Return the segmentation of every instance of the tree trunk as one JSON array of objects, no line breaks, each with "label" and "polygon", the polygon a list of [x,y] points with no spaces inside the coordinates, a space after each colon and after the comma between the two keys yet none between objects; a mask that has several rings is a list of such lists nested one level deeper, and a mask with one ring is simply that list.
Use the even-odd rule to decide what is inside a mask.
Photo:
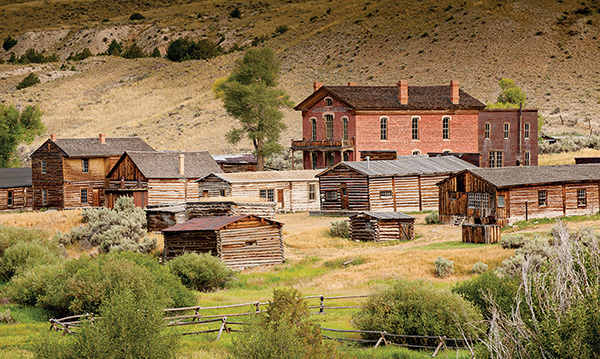
[{"label": "tree trunk", "polygon": [[264,156],[261,152],[262,145],[262,141],[260,140],[253,140],[253,144],[255,148],[255,151],[257,159],[257,171],[264,171]]}]

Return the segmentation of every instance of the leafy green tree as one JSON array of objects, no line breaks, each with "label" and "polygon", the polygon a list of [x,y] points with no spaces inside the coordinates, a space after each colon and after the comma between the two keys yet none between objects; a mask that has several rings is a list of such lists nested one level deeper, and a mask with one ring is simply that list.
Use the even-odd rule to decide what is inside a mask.
[{"label": "leafy green tree", "polygon": [[286,91],[276,88],[279,75],[279,63],[275,57],[275,53],[269,48],[253,49],[246,50],[243,58],[237,61],[236,66],[229,78],[221,84],[220,89],[225,108],[229,114],[239,120],[241,126],[230,130],[226,136],[227,141],[233,144],[237,143],[245,136],[252,141],[257,159],[257,170],[263,170],[265,157],[281,152],[282,148],[278,141],[281,133],[286,127],[283,121],[283,113],[279,110],[283,107],[292,106]]},{"label": "leafy green tree", "polygon": [[22,143],[31,144],[34,139],[46,130],[41,120],[42,113],[38,107],[29,105],[21,112],[13,106],[9,107],[0,103],[0,168],[20,166],[20,162],[17,157],[17,146]]},{"label": "leafy green tree", "polygon": [[220,47],[207,39],[203,39],[196,42],[188,38],[180,38],[170,42],[167,51],[167,57],[169,60],[179,62],[191,60],[209,59],[220,54]]},{"label": "leafy green tree", "polygon": [[122,55],[124,59],[125,58],[129,59],[142,58],[147,57],[147,55],[143,49],[135,43],[133,43],[133,44],[126,48]]},{"label": "leafy green tree", "polygon": [[111,43],[109,45],[107,52],[108,55],[119,56],[121,56],[121,54],[123,50],[121,46],[117,41],[113,39]]},{"label": "leafy green tree", "polygon": [[9,50],[17,44],[17,40],[13,38],[10,36],[9,36],[4,40],[3,45],[3,47],[5,51],[7,51]]},{"label": "leafy green tree", "polygon": [[499,81],[499,85],[502,90],[501,94],[497,97],[497,102],[493,104],[488,104],[488,108],[518,108],[521,104],[524,108],[526,105],[526,94],[522,92],[521,88],[515,85],[514,80],[504,78]]}]

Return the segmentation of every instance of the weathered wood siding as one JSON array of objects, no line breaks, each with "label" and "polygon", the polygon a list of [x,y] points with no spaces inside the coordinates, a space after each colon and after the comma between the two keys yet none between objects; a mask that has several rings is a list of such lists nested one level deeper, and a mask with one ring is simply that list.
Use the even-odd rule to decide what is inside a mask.
[{"label": "weathered wood siding", "polygon": [[382,241],[403,240],[410,240],[414,238],[414,220],[388,219],[381,219],[358,215],[351,218],[350,225],[350,234],[352,240],[372,241],[378,242]]},{"label": "weathered wood siding", "polygon": [[463,224],[462,227],[462,241],[467,243],[488,244],[499,243],[501,238],[500,229],[500,225],[478,224]]},{"label": "weathered wood siding", "polygon": [[[32,175],[33,205],[34,209],[44,208],[42,207],[61,208],[64,206],[63,175],[63,160],[64,152],[50,140],[49,140],[41,146],[31,155],[32,165]],[[44,188],[48,194],[46,206],[42,203],[42,191]],[[42,169],[41,162],[46,160],[46,174],[42,173]]]},{"label": "weathered wood siding", "polygon": [[[368,183],[370,204],[370,211],[383,211],[390,212],[395,211],[397,207],[396,207],[394,199],[396,193],[394,193],[394,185],[392,177],[381,177],[377,178],[371,178]],[[381,195],[382,190],[384,192],[390,191],[391,196],[383,197]]]},{"label": "weathered wood siding", "polygon": [[416,176],[411,176],[407,177],[395,177],[395,185],[397,208],[399,210],[407,212],[412,211],[420,211],[421,196],[419,188],[419,178]]},{"label": "weathered wood siding", "polygon": [[113,171],[108,178],[111,182],[112,185],[113,181],[120,181],[123,179],[128,182],[138,183],[138,181],[147,182],[147,180],[145,177],[133,162],[129,156],[124,156],[123,159]]},{"label": "weathered wood siding", "polygon": [[[13,210],[26,208],[32,206],[32,191],[31,187],[17,187],[15,188],[6,188],[0,189],[0,210]],[[13,197],[13,201],[12,205],[8,206],[8,192],[12,190]]]},{"label": "weathered wood siding", "polygon": [[171,259],[186,252],[205,253],[209,252],[214,255],[218,255],[218,243],[216,231],[180,231],[178,232],[164,232],[164,248],[163,257],[166,259]]},{"label": "weathered wood siding", "polygon": [[227,173],[248,172],[255,172],[256,170],[256,164],[227,164],[221,163],[219,165],[223,171],[223,172]]},{"label": "weathered wood siding", "polygon": [[229,183],[218,177],[212,174],[198,182],[198,196],[201,198],[206,198],[221,197],[221,190],[225,190],[225,196],[231,196],[231,187]]},{"label": "weathered wood siding", "polygon": [[[90,207],[94,206],[93,200],[94,194],[96,192],[99,199],[99,203],[94,204],[99,207],[104,201],[103,180],[98,181],[88,181],[66,182],[63,187],[64,195],[64,208],[71,208]],[[87,200],[84,204],[81,201],[81,189],[87,189],[88,193]]]},{"label": "weathered wood siding", "polygon": [[198,187],[195,181],[197,179],[148,179],[148,205],[159,204],[166,204],[176,202],[194,201],[198,199]]},{"label": "weathered wood siding", "polygon": [[[369,190],[368,177],[345,166],[339,166],[334,169],[324,174],[319,177],[319,185],[321,196],[321,210],[327,211],[330,210],[337,211],[342,210],[341,196],[340,192],[343,184],[345,185],[348,193],[348,211],[366,211],[370,210],[369,197]],[[336,193],[336,199],[332,200],[327,200],[326,195],[327,191],[334,191]]]},{"label": "weathered wood siding", "polygon": [[265,218],[274,219],[276,210],[274,202],[237,202],[234,200],[230,201],[226,200],[220,201],[187,202],[185,205],[186,209],[186,218],[189,219],[205,217],[224,216],[248,214],[249,215],[256,215]]}]

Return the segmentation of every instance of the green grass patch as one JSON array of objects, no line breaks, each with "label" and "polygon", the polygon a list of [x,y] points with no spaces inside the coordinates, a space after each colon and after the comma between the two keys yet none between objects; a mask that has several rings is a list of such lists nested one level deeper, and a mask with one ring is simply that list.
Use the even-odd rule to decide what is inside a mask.
[{"label": "green grass patch", "polygon": [[510,233],[525,230],[539,225],[550,224],[554,224],[559,220],[565,222],[575,222],[592,221],[596,221],[600,220],[600,214],[596,214],[594,215],[583,215],[567,216],[563,216],[552,218],[540,218],[530,219],[526,221],[519,221],[509,226],[501,228],[501,232],[506,233]]},{"label": "green grass patch", "polygon": [[432,250],[465,249],[471,249],[482,246],[485,246],[485,244],[481,244],[467,243],[460,241],[449,241],[443,242],[434,243],[419,247],[407,249],[412,251],[417,250]]}]

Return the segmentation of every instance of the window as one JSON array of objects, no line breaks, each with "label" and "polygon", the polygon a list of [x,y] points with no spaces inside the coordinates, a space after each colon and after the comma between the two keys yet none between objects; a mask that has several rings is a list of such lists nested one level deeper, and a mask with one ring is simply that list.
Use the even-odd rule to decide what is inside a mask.
[{"label": "window", "polygon": [[226,190],[224,189],[219,189],[219,196],[224,197],[226,196]]},{"label": "window", "polygon": [[497,199],[498,203],[498,208],[504,208],[505,206],[505,196],[503,195],[498,195]]},{"label": "window", "polygon": [[259,192],[259,197],[262,198],[263,198],[270,202],[274,202],[274,189],[260,189]]},{"label": "window", "polygon": [[7,191],[7,206],[13,206],[14,202],[14,195],[13,191]]},{"label": "window", "polygon": [[454,201],[454,200],[458,199],[458,193],[454,191],[450,191],[452,192],[449,192],[449,199]]},{"label": "window", "polygon": [[312,159],[311,157],[312,165],[312,169],[317,169],[318,162],[316,161],[318,160],[317,155],[316,153],[312,153],[311,155]]},{"label": "window", "polygon": [[266,199],[266,189],[260,189],[259,192],[259,198],[263,198]]},{"label": "window", "polygon": [[349,161],[349,152],[344,152],[343,155],[343,161]]},{"label": "window", "polygon": [[449,124],[450,118],[448,117],[444,117],[442,120],[442,128],[443,140],[449,140]]},{"label": "window", "polygon": [[333,166],[335,161],[335,156],[334,152],[328,152],[326,156],[326,165],[329,167]]},{"label": "window", "polygon": [[80,196],[81,196],[80,201],[83,204],[87,204],[88,202],[88,189],[81,189]]},{"label": "window", "polygon": [[336,201],[337,199],[337,191],[325,191],[325,200],[328,201]]},{"label": "window", "polygon": [[448,149],[446,149],[442,151],[442,153],[447,154],[453,153],[452,152],[452,151]]},{"label": "window", "polygon": [[245,244],[245,246],[253,246],[257,245],[257,240],[249,240],[251,241],[246,241]]},{"label": "window", "polygon": [[333,139],[333,115],[325,115],[326,121],[326,135],[327,139]]},{"label": "window", "polygon": [[313,118],[312,120],[311,118],[311,125],[312,141],[316,141],[317,139],[317,120]]},{"label": "window", "polygon": [[308,184],[308,197],[309,201],[315,201],[316,199],[316,184]]},{"label": "window", "polygon": [[387,134],[387,123],[388,119],[386,118],[381,118],[380,121],[380,139],[382,140],[386,140],[388,139]]},{"label": "window", "polygon": [[342,119],[343,127],[343,140],[347,140],[349,139],[348,128],[348,118],[344,118]]},{"label": "window", "polygon": [[577,199],[578,207],[583,207],[587,206],[587,193],[586,189],[578,189],[577,195]]},{"label": "window", "polygon": [[42,205],[45,206],[48,204],[48,200],[47,191],[46,189],[42,189]]},{"label": "window", "polygon": [[46,174],[47,169],[47,165],[46,160],[42,160],[41,163],[41,172],[42,174]]},{"label": "window", "polygon": [[419,140],[419,119],[418,117],[414,117],[413,119],[412,117],[412,140]]},{"label": "window", "polygon": [[332,99],[330,98],[326,98],[325,101],[325,106],[330,107],[333,105]]},{"label": "window", "polygon": [[526,166],[530,166],[530,152],[526,151],[524,154],[524,165]]},{"label": "window", "polygon": [[504,123],[504,139],[509,139],[510,125],[509,123]]},{"label": "window", "polygon": [[390,190],[383,190],[385,191],[380,191],[380,197],[381,199],[388,198],[392,198],[392,191]]},{"label": "window", "polygon": [[488,157],[489,163],[489,167],[503,167],[503,152],[500,150],[491,150],[493,151],[489,151],[489,155]]},{"label": "window", "polygon": [[83,159],[81,160],[82,166],[82,172],[85,173],[89,173],[89,159]]},{"label": "window", "polygon": [[484,133],[485,135],[485,139],[490,139],[490,134],[491,124],[488,122],[486,122],[485,125]]},{"label": "window", "polygon": [[545,190],[539,190],[538,193],[538,206],[541,207],[546,207],[547,205],[547,191]]},{"label": "window", "polygon": [[412,155],[420,155],[421,153],[421,151],[419,150],[413,150],[412,153]]},{"label": "window", "polygon": [[524,137],[525,139],[529,139],[530,137],[530,123],[524,123]]},{"label": "window", "polygon": [[483,193],[469,192],[468,195],[468,208],[483,209],[488,209],[489,207],[489,194],[487,193]]}]

